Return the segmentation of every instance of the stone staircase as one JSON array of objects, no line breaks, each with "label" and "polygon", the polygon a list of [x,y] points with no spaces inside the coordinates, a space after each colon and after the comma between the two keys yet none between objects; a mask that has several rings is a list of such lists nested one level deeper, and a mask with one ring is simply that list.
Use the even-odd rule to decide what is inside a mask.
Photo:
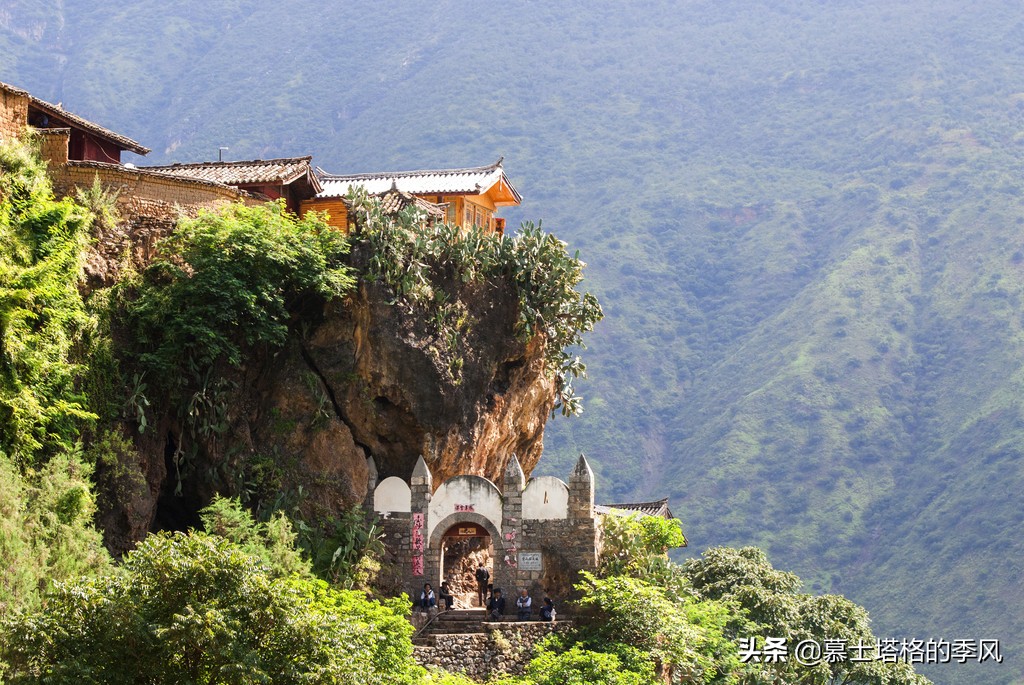
[{"label": "stone staircase", "polygon": [[439,613],[424,629],[419,635],[413,638],[413,646],[433,646],[436,642],[436,637],[440,635],[467,634],[486,634],[483,624],[487,612],[482,608],[471,608],[469,609],[454,609],[450,611]]}]

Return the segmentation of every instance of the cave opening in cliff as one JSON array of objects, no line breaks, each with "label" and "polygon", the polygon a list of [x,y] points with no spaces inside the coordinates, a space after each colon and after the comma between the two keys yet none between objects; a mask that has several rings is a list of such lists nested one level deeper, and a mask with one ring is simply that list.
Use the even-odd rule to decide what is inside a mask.
[{"label": "cave opening in cliff", "polygon": [[480,606],[477,591],[476,571],[481,561],[493,577],[493,562],[494,552],[491,536],[483,526],[475,523],[456,523],[446,531],[441,542],[441,572],[439,577],[448,582],[450,591],[455,596],[455,608],[467,608]]},{"label": "cave opening in cliff", "polygon": [[187,478],[185,473],[179,473],[180,463],[176,468],[175,459],[178,449],[178,442],[174,434],[168,431],[164,451],[164,461],[166,472],[158,498],[152,528],[152,532],[167,531],[177,531],[184,532],[190,529],[202,529],[199,511],[208,504],[198,492],[196,478]]}]

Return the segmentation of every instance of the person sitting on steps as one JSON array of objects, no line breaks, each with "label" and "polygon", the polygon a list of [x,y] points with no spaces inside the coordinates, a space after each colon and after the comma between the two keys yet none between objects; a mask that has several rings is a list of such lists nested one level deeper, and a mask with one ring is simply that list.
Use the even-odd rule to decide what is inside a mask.
[{"label": "person sitting on steps", "polygon": [[445,611],[451,611],[454,604],[454,597],[447,581],[441,583],[440,592],[440,598],[445,602]]},{"label": "person sitting on steps", "polygon": [[425,612],[429,612],[430,609],[436,607],[436,596],[429,583],[425,583],[420,597],[419,604],[421,611]]},{"label": "person sitting on steps", "polygon": [[528,595],[528,591],[525,588],[521,590],[520,596],[516,600],[516,605],[518,609],[518,617],[520,621],[526,621],[530,619],[532,602],[532,598]]},{"label": "person sitting on steps", "polygon": [[490,619],[494,621],[501,621],[505,611],[505,601],[500,588],[494,590],[494,592],[488,604],[487,609],[488,610]]}]

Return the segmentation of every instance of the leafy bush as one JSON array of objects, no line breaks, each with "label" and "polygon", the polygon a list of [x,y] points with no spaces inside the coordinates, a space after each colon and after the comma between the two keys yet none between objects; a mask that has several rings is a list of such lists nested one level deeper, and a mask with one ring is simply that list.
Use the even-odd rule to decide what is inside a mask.
[{"label": "leafy bush", "polygon": [[224,538],[199,533],[150,535],[125,561],[122,572],[91,580],[58,584],[42,612],[9,622],[4,628],[0,656],[8,662],[7,682],[16,683],[276,683],[346,682],[355,684],[416,683],[422,672],[411,659],[411,626],[402,615],[406,603],[399,599],[386,604],[368,601],[360,593],[334,590],[325,583],[297,578],[272,578],[257,560]]},{"label": "leafy bush", "polygon": [[639,673],[625,668],[617,655],[611,653],[588,650],[576,645],[566,651],[558,653],[542,650],[529,664],[527,673],[532,682],[538,685],[653,685],[656,681],[652,667],[647,671]]},{"label": "leafy bush", "polygon": [[312,578],[310,563],[305,560],[295,546],[297,536],[287,515],[282,511],[275,512],[266,522],[257,522],[249,511],[243,508],[238,499],[217,497],[199,513],[204,529],[207,533],[228,539],[246,553],[259,559],[274,577],[298,576]]},{"label": "leafy bush", "polygon": [[659,517],[628,515],[624,516],[608,515],[602,519],[603,544],[600,561],[600,571],[603,576],[624,575],[657,580],[665,584],[676,571],[676,566],[671,563],[667,555],[668,550],[684,546],[686,542],[680,522],[676,519],[667,520]]},{"label": "leafy bush", "polygon": [[582,593],[577,605],[596,611],[599,617],[583,634],[588,647],[606,649],[615,645],[627,646],[649,656],[663,669],[676,677],[711,680],[738,668],[734,645],[725,639],[723,631],[730,617],[726,608],[714,602],[699,602],[696,598],[670,599],[663,588],[629,576],[598,578],[586,571],[576,588]]},{"label": "leafy bush", "polygon": [[299,221],[277,202],[259,206],[232,205],[215,211],[204,211],[195,219],[182,218],[176,231],[159,244],[159,254],[137,282],[121,286],[136,291],[125,298],[126,315],[142,365],[163,381],[198,383],[215,363],[241,364],[243,346],[279,347],[285,342],[292,314],[311,300],[343,297],[354,283],[343,260],[349,249],[345,238],[313,214]]},{"label": "leafy bush", "polygon": [[584,346],[582,338],[604,315],[595,296],[577,291],[585,264],[576,255],[568,255],[566,244],[532,223],[524,223],[516,237],[484,232],[477,227],[467,230],[448,225],[428,226],[423,216],[411,207],[396,216],[383,214],[378,203],[357,189],[347,198],[358,218],[356,239],[367,246],[366,278],[384,283],[394,291],[397,300],[435,313],[435,321],[453,359],[449,369],[456,375],[460,364],[456,348],[468,324],[456,291],[459,284],[492,282],[512,291],[518,302],[517,334],[524,342],[538,335],[544,336],[547,371],[556,378],[557,405],[565,416],[577,414],[582,410],[581,399],[575,395],[573,380],[585,374],[586,369],[579,357],[572,354],[573,348]]}]

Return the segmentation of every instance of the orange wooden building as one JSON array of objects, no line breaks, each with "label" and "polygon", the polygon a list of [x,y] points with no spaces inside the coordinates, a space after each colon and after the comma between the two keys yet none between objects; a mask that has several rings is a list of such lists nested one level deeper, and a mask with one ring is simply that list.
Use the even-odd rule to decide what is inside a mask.
[{"label": "orange wooden building", "polygon": [[487,231],[504,233],[505,220],[495,215],[500,207],[520,205],[522,198],[506,176],[502,166],[503,158],[488,166],[467,168],[336,175],[317,170],[323,189],[316,197],[302,202],[302,211],[327,211],[330,217],[329,223],[347,232],[349,225],[349,211],[344,199],[353,188],[361,186],[371,195],[383,198],[390,193],[414,197],[437,207],[427,214],[443,213],[445,223],[462,227],[480,226]]}]

